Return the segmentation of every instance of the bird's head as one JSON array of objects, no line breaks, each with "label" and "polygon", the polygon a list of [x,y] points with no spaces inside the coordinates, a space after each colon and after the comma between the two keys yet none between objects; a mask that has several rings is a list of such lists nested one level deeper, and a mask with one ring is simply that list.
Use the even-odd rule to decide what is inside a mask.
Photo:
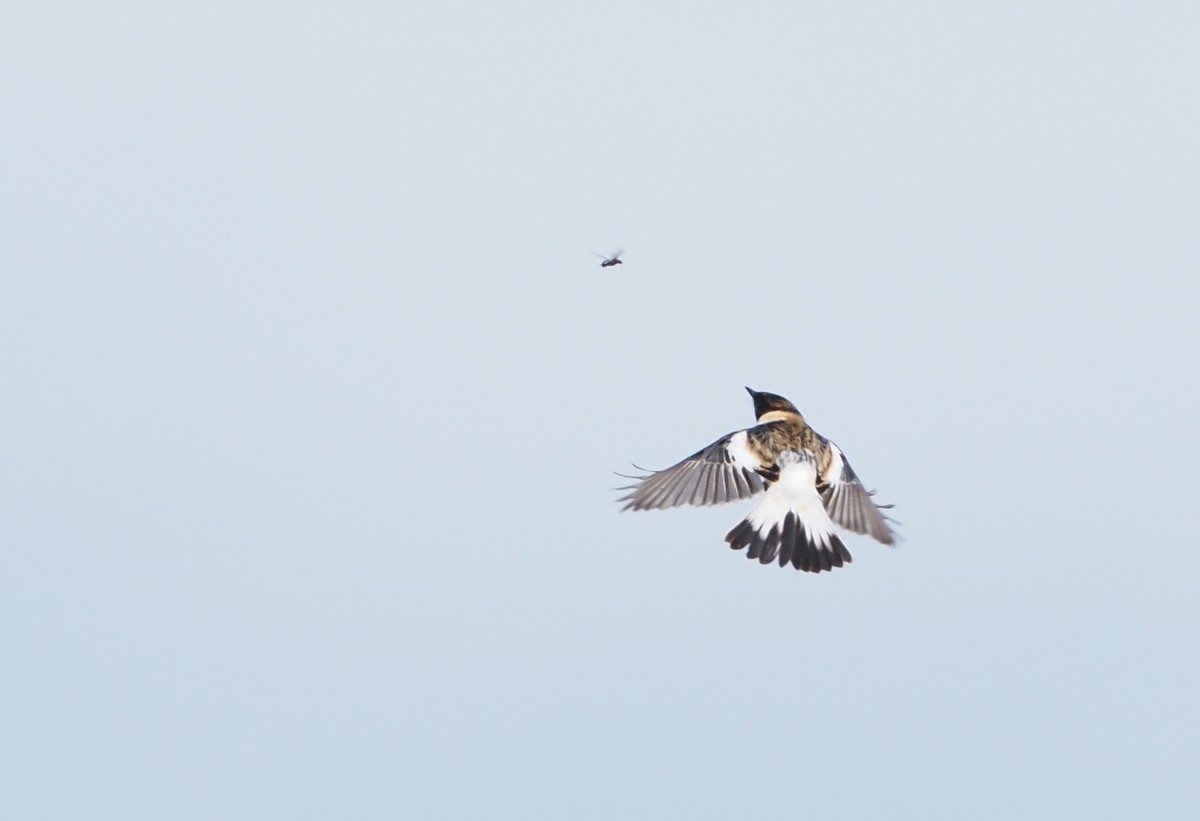
[{"label": "bird's head", "polygon": [[803,420],[799,411],[789,400],[776,394],[756,391],[747,387],[747,391],[753,399],[756,419],[760,423],[786,418],[799,417]]}]

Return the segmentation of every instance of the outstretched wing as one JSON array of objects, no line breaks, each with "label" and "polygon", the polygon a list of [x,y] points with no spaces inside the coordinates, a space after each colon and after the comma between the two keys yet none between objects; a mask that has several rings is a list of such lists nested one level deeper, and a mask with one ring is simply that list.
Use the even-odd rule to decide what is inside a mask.
[{"label": "outstretched wing", "polygon": [[687,504],[700,506],[720,504],[751,497],[765,489],[764,480],[754,471],[762,465],[747,446],[747,431],[743,430],[726,436],[669,468],[638,477],[638,483],[621,489],[631,491],[619,500],[626,503],[622,510],[663,509]]},{"label": "outstretched wing", "polygon": [[821,491],[822,502],[831,519],[839,525],[855,533],[868,535],[885,545],[895,544],[896,537],[888,523],[888,518],[880,511],[892,505],[877,505],[872,499],[873,491],[867,491],[838,447],[833,442],[828,442],[833,454],[830,464],[821,476],[823,487]]}]

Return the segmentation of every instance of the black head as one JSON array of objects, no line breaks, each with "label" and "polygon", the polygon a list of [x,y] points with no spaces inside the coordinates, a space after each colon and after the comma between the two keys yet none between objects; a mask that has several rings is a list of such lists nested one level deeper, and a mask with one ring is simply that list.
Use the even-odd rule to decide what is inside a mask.
[{"label": "black head", "polygon": [[783,397],[772,393],[754,391],[747,387],[746,389],[754,401],[754,409],[755,417],[760,419],[766,414],[773,411],[778,411],[799,414],[798,410],[790,401]]}]

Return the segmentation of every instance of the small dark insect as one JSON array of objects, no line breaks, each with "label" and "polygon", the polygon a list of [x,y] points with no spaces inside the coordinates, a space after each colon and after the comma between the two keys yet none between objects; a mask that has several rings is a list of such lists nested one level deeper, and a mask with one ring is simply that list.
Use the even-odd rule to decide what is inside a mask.
[{"label": "small dark insect", "polygon": [[618,250],[607,257],[606,257],[593,251],[594,254],[603,260],[600,264],[602,268],[623,264],[623,261],[619,258],[623,254],[623,250]]}]

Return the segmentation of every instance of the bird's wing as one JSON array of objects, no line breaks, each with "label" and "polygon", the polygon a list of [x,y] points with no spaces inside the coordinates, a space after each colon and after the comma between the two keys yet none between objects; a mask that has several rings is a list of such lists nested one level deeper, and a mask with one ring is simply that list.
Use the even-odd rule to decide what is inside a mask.
[{"label": "bird's wing", "polygon": [[888,523],[888,519],[880,510],[892,507],[876,504],[872,498],[874,492],[866,490],[838,447],[833,442],[828,442],[832,452],[831,462],[821,477],[823,487],[821,495],[825,509],[835,523],[855,533],[868,535],[885,545],[894,545],[896,537]]},{"label": "bird's wing", "polygon": [[763,466],[747,445],[747,430],[741,430],[726,436],[671,467],[639,477],[637,484],[622,489],[631,491],[619,500],[626,503],[622,510],[663,509],[687,504],[700,506],[720,504],[748,498],[765,489],[764,481],[754,470]]}]

